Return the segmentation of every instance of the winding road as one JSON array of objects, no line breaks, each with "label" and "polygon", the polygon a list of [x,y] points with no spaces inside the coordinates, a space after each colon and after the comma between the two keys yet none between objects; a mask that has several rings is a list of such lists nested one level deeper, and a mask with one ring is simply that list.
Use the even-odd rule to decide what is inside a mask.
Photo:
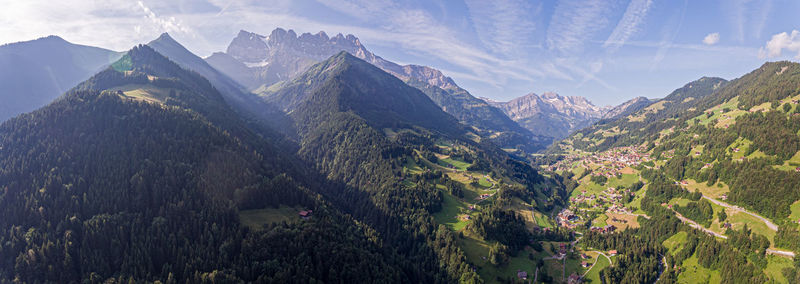
[{"label": "winding road", "polygon": [[728,237],[722,234],[717,233],[711,230],[706,228],[694,221],[690,219],[685,217],[676,211],[672,210],[681,221],[685,223],[688,223],[690,227],[703,231],[714,236],[719,237],[725,239],[729,238]]},{"label": "winding road", "polygon": [[[704,227],[700,225],[696,222],[683,216],[679,213],[673,210],[672,210],[680,220],[684,222],[689,224],[689,226],[699,230],[701,230],[711,235],[724,239],[728,239],[728,237],[722,234],[717,233]],[[791,257],[794,258],[796,255],[793,251],[786,251],[771,249],[767,249],[766,252],[768,254]],[[743,210],[740,212],[748,212]]]},{"label": "winding road", "polygon": [[769,228],[774,231],[778,231],[778,226],[766,218],[754,213],[748,211],[741,207],[732,205],[710,197],[703,195],[702,197],[716,204],[733,210],[737,212],[741,212],[752,216],[762,221]]}]

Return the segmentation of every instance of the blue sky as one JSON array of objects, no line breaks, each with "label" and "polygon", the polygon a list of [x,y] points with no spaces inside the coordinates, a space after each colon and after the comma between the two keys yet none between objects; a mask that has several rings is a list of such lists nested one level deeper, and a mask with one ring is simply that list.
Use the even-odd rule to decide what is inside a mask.
[{"label": "blue sky", "polygon": [[168,32],[192,51],[203,57],[223,50],[240,29],[266,34],[277,27],[315,33],[322,30],[331,35],[338,33],[355,34],[373,53],[401,64],[411,63],[431,66],[441,70],[474,95],[506,100],[532,92],[552,91],[564,95],[587,97],[598,105],[616,104],[636,96],[661,97],[688,82],[704,76],[717,76],[733,80],[767,61],[800,59],[800,1],[755,0],[699,1],[660,0],[588,1],[545,1],[483,0],[451,1],[329,0],[263,1],[190,0],[169,1],[130,0],[88,1],[0,0],[0,43],[16,42],[53,34],[58,35],[72,42],[120,50],[154,39],[162,32]]}]

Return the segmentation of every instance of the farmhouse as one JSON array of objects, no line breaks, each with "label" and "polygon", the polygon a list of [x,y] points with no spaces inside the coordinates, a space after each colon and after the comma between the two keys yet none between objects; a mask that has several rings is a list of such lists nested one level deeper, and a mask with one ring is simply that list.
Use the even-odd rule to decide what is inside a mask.
[{"label": "farmhouse", "polygon": [[526,271],[518,270],[517,275],[518,279],[525,280],[527,279],[527,273]]}]

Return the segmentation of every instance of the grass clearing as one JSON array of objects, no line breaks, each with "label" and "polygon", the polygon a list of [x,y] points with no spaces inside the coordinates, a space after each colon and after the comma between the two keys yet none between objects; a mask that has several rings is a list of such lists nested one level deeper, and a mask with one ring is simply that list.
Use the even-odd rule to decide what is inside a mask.
[{"label": "grass clearing", "polygon": [[270,208],[239,211],[240,222],[254,230],[262,228],[265,224],[285,222],[294,222],[302,220],[297,213],[303,209],[299,207],[280,206],[279,208]]},{"label": "grass clearing", "polygon": [[640,226],[637,220],[638,216],[623,214],[609,212],[605,212],[608,217],[605,221],[608,225],[613,225],[621,230],[624,230],[628,228],[637,228]]},{"label": "grass clearing", "polygon": [[541,227],[550,228],[554,228],[554,226],[548,217],[543,214],[542,213],[537,211],[533,211],[534,215],[533,215],[538,226]]},{"label": "grass clearing", "polygon": [[667,248],[670,254],[674,256],[679,251],[684,247],[688,233],[684,231],[680,231],[669,238],[663,241],[663,245]]},{"label": "grass clearing", "polygon": [[797,222],[799,219],[800,221],[800,200],[793,203],[790,208],[791,212],[791,213],[789,217],[790,221]]},{"label": "grass clearing", "polygon": [[174,91],[174,89],[168,88],[159,88],[151,85],[139,84],[128,84],[123,86],[115,87],[108,90],[113,91],[122,91],[123,94],[122,97],[138,100],[151,103],[162,104],[166,99],[169,95],[170,91]]},{"label": "grass clearing", "polygon": [[783,268],[790,268],[794,266],[792,260],[784,257],[776,256],[772,255],[768,255],[767,258],[768,262],[767,266],[764,271],[767,276],[772,280],[778,283],[790,283],[784,276],[782,272]]},{"label": "grass clearing", "polygon": [[[704,195],[716,199],[721,199],[721,196],[730,192],[728,185],[721,181],[718,181],[715,185],[709,186],[705,183],[698,183],[697,181],[690,179],[686,180],[688,184],[682,186],[691,192],[698,191]],[[722,187],[718,186],[722,184]]]},{"label": "grass clearing", "polygon": [[788,171],[794,171],[797,169],[796,168],[800,167],[800,151],[799,151],[793,155],[790,159],[785,161],[782,165],[778,165],[772,166],[776,169]]},{"label": "grass clearing", "polygon": [[471,164],[448,157],[446,158],[440,158],[437,163],[441,166],[448,168],[453,168],[462,171],[466,171],[467,169]]},{"label": "grass clearing", "polygon": [[712,270],[705,268],[698,264],[698,259],[695,255],[685,260],[682,265],[683,269],[683,272],[679,274],[677,283],[721,283],[721,279],[719,271]]},{"label": "grass clearing", "polygon": [[593,220],[592,221],[592,226],[603,227],[607,225],[608,225],[607,222],[608,216],[604,214],[601,214]]},{"label": "grass clearing", "polygon": [[465,203],[454,196],[446,192],[443,192],[443,196],[442,209],[433,215],[435,221],[440,224],[443,224],[452,230],[457,232],[462,230],[467,225],[469,221],[462,219],[461,216],[465,214],[468,207]]},{"label": "grass clearing", "polygon": [[[499,267],[492,264],[488,261],[489,248],[490,244],[470,233],[466,233],[464,238],[459,238],[459,243],[464,251],[464,253],[470,262],[475,264],[478,268],[478,273],[481,277],[489,282],[494,282],[497,277],[507,278],[510,277],[516,277],[517,270],[523,270],[528,272],[531,278],[536,268],[536,260],[544,256],[543,254],[537,253],[528,247],[518,253],[516,257],[511,257],[508,264]],[[527,256],[530,254],[538,255],[539,257],[532,260]]]},{"label": "grass clearing", "polygon": [[742,212],[734,212],[729,209],[725,212],[729,214],[727,221],[733,225],[733,229],[737,230],[741,230],[744,226],[746,224],[748,228],[752,230],[753,233],[760,234],[767,237],[772,243],[777,232],[770,229],[761,220],[750,215]]},{"label": "grass clearing", "polygon": [[405,162],[403,166],[405,171],[412,174],[419,174],[423,173],[423,171],[422,167],[415,162],[411,157],[406,157],[406,158]]},{"label": "grass clearing", "polygon": [[600,274],[599,276],[600,271],[607,267],[611,264],[608,258],[599,254],[590,252],[586,253],[592,255],[596,259],[596,263],[591,268],[584,276],[586,282],[593,283],[601,283]]}]

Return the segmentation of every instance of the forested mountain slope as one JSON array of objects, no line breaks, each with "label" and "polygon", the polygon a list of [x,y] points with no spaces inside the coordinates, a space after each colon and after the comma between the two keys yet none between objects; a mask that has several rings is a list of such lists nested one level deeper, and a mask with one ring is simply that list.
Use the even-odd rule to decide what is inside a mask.
[{"label": "forested mountain slope", "polygon": [[208,80],[219,92],[231,107],[250,123],[250,126],[261,130],[259,132],[273,139],[281,139],[280,135],[272,132],[277,131],[290,139],[295,139],[295,132],[285,114],[274,106],[267,103],[248,91],[226,75],[216,70],[201,58],[192,53],[165,32],[158,38],[146,44],[183,68],[196,72]]},{"label": "forested mountain slope", "polygon": [[[466,251],[463,242],[485,242],[506,248],[495,252],[497,259],[530,250],[527,246],[531,239],[567,239],[561,232],[535,233],[527,228],[520,214],[531,214],[532,210],[551,210],[553,206],[564,202],[561,180],[544,177],[527,165],[515,160],[492,144],[481,144],[474,141],[477,137],[450,115],[445,113],[420,91],[405,84],[397,78],[343,51],[334,57],[313,66],[305,73],[264,95],[267,100],[285,109],[294,120],[301,135],[300,156],[330,178],[347,184],[350,188],[335,198],[357,218],[385,235],[387,244],[397,247],[400,254],[426,261],[425,266],[438,268],[429,279],[477,281],[479,275],[485,280],[499,269],[507,267],[505,262],[489,263],[485,256]],[[452,211],[467,210],[466,202],[475,202],[479,199],[482,205],[475,205],[472,214],[478,219],[468,227],[444,225],[459,218]],[[481,268],[476,275],[471,268],[471,263],[480,263]],[[456,232],[471,235],[465,239],[456,237]],[[458,205],[444,200],[461,200]],[[418,241],[414,244],[408,243],[409,239]]]},{"label": "forested mountain slope", "polygon": [[[623,282],[627,279],[651,280],[660,277],[668,282],[689,282],[705,279],[715,283],[762,283],[766,282],[793,283],[800,280],[800,224],[800,98],[800,63],[783,61],[766,63],[756,70],[729,82],[720,79],[706,78],[690,83],[640,112],[584,130],[558,144],[560,153],[549,158],[556,163],[547,167],[582,182],[572,194],[572,208],[584,208],[587,226],[594,226],[602,220],[591,218],[593,213],[609,215],[624,212],[643,215],[635,220],[641,228],[608,235],[598,234],[587,235],[588,245],[607,249],[626,248],[643,239],[651,251],[619,250],[625,260],[599,274],[608,282]],[[610,207],[591,207],[584,194],[623,179],[643,181],[644,190],[631,190],[631,199],[624,198]],[[675,266],[665,268],[664,274],[637,273],[658,262]],[[627,192],[625,186],[608,189]]]},{"label": "forested mountain slope", "polygon": [[644,141],[658,136],[660,132],[676,125],[678,117],[687,112],[697,111],[696,105],[704,98],[725,85],[727,81],[720,78],[704,77],[687,84],[681,88],[677,89],[664,98],[636,112],[610,120],[603,120],[594,125],[580,130],[552,146],[550,150],[569,149],[593,150],[603,151],[615,146],[625,146],[636,145]]},{"label": "forested mountain slope", "polygon": [[74,44],[68,42],[55,35],[25,42],[12,43],[0,46],[0,66],[5,67],[0,69],[0,122],[22,113],[32,111],[48,103],[57,97],[118,59],[122,54],[111,50]]},{"label": "forested mountain slope", "polygon": [[[250,131],[209,82],[197,74],[184,70],[146,46],[138,46],[127,53],[121,60],[46,107],[0,124],[0,214],[0,228],[7,233],[0,236],[0,261],[0,281],[44,282],[116,281],[243,282],[268,282],[415,281],[416,276],[402,268],[410,267],[370,237],[370,229],[342,215],[316,193],[324,179],[318,179],[288,154],[276,148]],[[245,216],[273,216],[288,209],[288,217],[242,226]],[[314,209],[312,219],[302,220],[295,214],[302,209]]]},{"label": "forested mountain slope", "polygon": [[311,66],[343,51],[370,63],[395,76],[408,84],[421,90],[441,108],[466,125],[474,127],[474,131],[484,139],[490,140],[504,148],[534,152],[542,149],[553,141],[548,137],[535,135],[509,118],[496,108],[473,96],[440,71],[430,67],[417,65],[400,65],[373,54],[353,35],[337,35],[329,38],[323,31],[316,34],[305,33],[298,36],[294,31],[276,28],[267,37],[242,30],[232,41],[225,53],[216,53],[206,59],[208,63],[256,93],[270,92],[269,87],[278,82],[291,80],[302,74]]}]

